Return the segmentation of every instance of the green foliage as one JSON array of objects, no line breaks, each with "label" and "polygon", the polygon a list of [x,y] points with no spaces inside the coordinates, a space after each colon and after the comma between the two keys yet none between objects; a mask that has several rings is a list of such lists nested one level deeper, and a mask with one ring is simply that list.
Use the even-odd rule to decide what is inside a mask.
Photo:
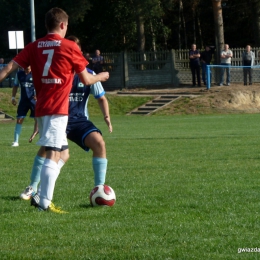
[{"label": "green foliage", "polygon": [[[1,88],[0,91],[0,111],[2,111],[6,113],[12,115],[10,116],[15,116],[16,114],[17,106],[12,105],[11,101],[12,93],[12,88]],[[19,93],[18,92],[16,96],[17,102],[19,99]]]},{"label": "green foliage", "polygon": [[[112,94],[106,94],[106,97],[108,101],[111,115],[124,115],[128,113],[132,110],[149,101],[153,99],[153,97],[143,97],[123,96],[119,96]],[[91,96],[89,102],[89,111],[91,116],[102,115],[102,114],[96,100]]]},{"label": "green foliage", "polygon": [[[106,95],[109,104],[110,110],[111,115],[124,115],[126,114],[137,107],[153,99],[153,97],[147,97],[139,96],[141,97],[123,96],[113,94],[109,94],[109,91]],[[3,88],[1,89],[0,90],[0,111],[2,111],[13,116],[17,115],[16,114],[17,106],[13,106],[11,102],[12,89],[10,88]],[[89,114],[92,116],[102,115],[100,108],[96,99],[91,95],[90,95],[88,108],[89,110]],[[18,101],[19,99],[19,92],[17,96],[16,97]]]},{"label": "green foliage", "polygon": [[[68,31],[68,35],[75,35],[81,39],[83,52],[94,53],[95,49],[100,49],[102,53],[107,52],[134,51],[138,50],[137,17],[142,16],[144,24],[145,51],[168,49],[188,48],[192,42],[196,42],[199,50],[206,44],[215,45],[214,25],[212,5],[212,1],[206,0],[183,0],[183,16],[180,10],[179,0],[145,0],[141,1],[133,0],[78,0],[76,4],[72,1],[66,0],[51,0],[47,1],[39,0],[35,2],[35,10],[36,38],[43,37],[46,33],[44,22],[45,13],[51,8],[57,6],[64,9],[70,15]],[[225,41],[229,43],[230,47],[241,47],[249,44],[257,46],[260,44],[259,37],[260,25],[259,18],[260,8],[259,1],[255,0],[243,1],[245,0],[227,1],[222,0],[222,7],[225,37]],[[30,1],[0,0],[1,12],[1,18],[4,22],[0,24],[0,56],[9,59],[16,54],[16,50],[9,50],[8,39],[8,30],[24,30],[25,45],[31,41],[30,15]]]},{"label": "green foliage", "polygon": [[37,150],[34,144],[29,144],[27,140],[33,128],[31,121],[25,122],[19,147],[15,148],[10,147],[14,124],[0,124],[0,166],[1,170],[0,181],[0,216],[1,242],[0,259],[155,259],[197,259],[201,260],[216,259],[257,259],[257,253],[238,253],[238,248],[249,247],[259,247],[257,243],[259,236],[259,146],[259,130],[260,114],[248,115],[184,116],[154,116],[150,117],[130,116],[114,116],[113,121],[114,132],[109,134],[101,117],[93,117],[93,122],[101,128],[106,142],[108,162],[107,184],[114,188],[118,200],[113,208],[90,208],[87,196],[93,187],[93,176],[91,162],[91,153],[87,154],[70,142],[70,159],[63,168],[55,186],[54,203],[70,213],[65,215],[58,215],[39,211],[29,206],[29,202],[18,200],[19,193],[28,185],[33,158]]}]

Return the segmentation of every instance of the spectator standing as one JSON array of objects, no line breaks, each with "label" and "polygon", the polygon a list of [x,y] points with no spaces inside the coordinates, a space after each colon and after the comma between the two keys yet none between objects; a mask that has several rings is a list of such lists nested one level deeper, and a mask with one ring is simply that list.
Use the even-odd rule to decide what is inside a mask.
[{"label": "spectator standing", "polygon": [[202,79],[205,86],[207,83],[206,75],[206,71],[207,65],[210,65],[212,59],[213,49],[214,47],[211,48],[211,47],[207,45],[206,44],[205,49],[201,54],[200,61],[201,61],[202,75]]},{"label": "spectator standing", "polygon": [[249,75],[249,85],[252,85],[252,70],[251,66],[253,66],[254,65],[255,55],[253,51],[251,51],[251,46],[249,45],[247,45],[245,50],[242,55],[242,65],[245,66],[249,66],[251,67],[243,68],[244,80],[244,84],[246,87],[247,83],[247,75]]},{"label": "spectator standing", "polygon": [[201,86],[200,75],[200,53],[196,48],[196,44],[192,44],[191,46],[191,50],[189,51],[190,67],[192,74],[192,79],[193,87],[197,86],[196,85],[196,78],[197,76],[197,80],[198,86]]},{"label": "spectator standing", "polygon": [[89,53],[86,53],[85,56],[86,60],[90,63],[87,65],[88,68],[92,70],[93,69],[92,62],[92,58]]},{"label": "spectator standing", "polygon": [[100,55],[100,50],[97,49],[95,52],[95,55],[92,59],[92,63],[94,72],[98,74],[99,73],[103,71],[103,68],[104,60],[103,56]]},{"label": "spectator standing", "polygon": [[220,86],[223,86],[224,78],[224,74],[226,70],[226,83],[228,87],[230,84],[230,74],[231,58],[233,57],[233,53],[232,52],[229,48],[229,45],[227,44],[224,45],[224,50],[221,51],[221,56],[220,54],[221,61],[221,65],[223,65],[226,67],[222,68],[221,69],[221,75]]}]

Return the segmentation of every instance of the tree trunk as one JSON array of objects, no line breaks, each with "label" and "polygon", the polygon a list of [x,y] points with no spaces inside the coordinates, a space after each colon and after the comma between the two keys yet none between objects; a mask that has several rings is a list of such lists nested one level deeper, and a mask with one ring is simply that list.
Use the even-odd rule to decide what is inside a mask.
[{"label": "tree trunk", "polygon": [[196,16],[194,8],[193,10],[193,43],[197,45],[196,40]]},{"label": "tree trunk", "polygon": [[156,36],[154,32],[153,26],[151,21],[150,20],[150,24],[152,39],[152,48],[155,53],[156,51]]},{"label": "tree trunk", "polygon": [[[156,45],[156,38],[153,27],[152,23],[150,20],[150,24],[152,39],[152,48],[154,52],[153,57],[154,55],[154,61],[157,61]],[[158,69],[159,69],[157,64],[156,66],[155,64],[155,68]]]},{"label": "tree trunk", "polygon": [[183,4],[182,0],[180,0],[180,5],[181,13],[183,28],[184,37],[185,49],[189,48],[188,47],[187,44],[187,40],[186,25],[185,18],[183,12]]},{"label": "tree trunk", "polygon": [[252,14],[253,15],[252,20],[252,24],[254,28],[254,36],[255,44],[256,46],[260,46],[260,1],[258,0],[251,0]]},{"label": "tree trunk", "polygon": [[[144,19],[142,15],[139,13],[141,13],[140,10],[139,11],[136,18],[137,18],[137,28],[138,46],[138,50],[140,53],[139,57],[141,62],[144,62],[146,60],[145,51],[145,36],[144,23]],[[144,63],[141,63],[140,65],[140,69],[143,70],[144,68]]]},{"label": "tree trunk", "polygon": [[202,49],[204,45],[203,42],[202,36],[202,32],[200,20],[200,15],[201,14],[197,13],[197,18],[198,30],[200,39],[198,40],[200,40],[201,48]]},{"label": "tree trunk", "polygon": [[143,16],[142,16],[139,14],[137,14],[137,26],[138,42],[138,51],[143,52],[145,51],[145,35],[144,24],[144,20]]},{"label": "tree trunk", "polygon": [[220,53],[221,51],[224,47],[224,31],[223,20],[222,11],[221,0],[212,0],[213,9],[214,19],[215,35],[216,53],[215,58],[215,62],[216,64],[220,64]]},{"label": "tree trunk", "polygon": [[179,45],[179,49],[183,48],[182,47],[181,38],[181,27],[182,29],[181,23],[182,25],[181,20],[182,20],[181,17],[182,4],[182,0],[179,0],[179,23],[178,30],[179,28],[178,33],[178,40],[179,44],[177,45]]}]

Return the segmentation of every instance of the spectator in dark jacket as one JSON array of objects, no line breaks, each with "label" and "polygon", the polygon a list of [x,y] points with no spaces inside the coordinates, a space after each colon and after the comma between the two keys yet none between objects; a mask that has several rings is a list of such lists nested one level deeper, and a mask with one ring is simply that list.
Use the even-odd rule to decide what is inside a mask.
[{"label": "spectator in dark jacket", "polygon": [[193,87],[196,86],[196,77],[197,75],[197,80],[198,86],[201,86],[200,75],[200,53],[196,48],[196,44],[192,44],[191,46],[191,50],[189,51],[190,67],[192,73],[192,77]]},{"label": "spectator in dark jacket", "polygon": [[254,64],[255,56],[254,52],[251,51],[251,46],[249,45],[247,45],[245,50],[242,55],[242,65],[245,66],[249,66],[251,67],[247,67],[243,68],[244,80],[244,84],[246,87],[247,83],[247,73],[249,76],[249,85],[252,85],[252,71],[251,66],[255,65]]},{"label": "spectator in dark jacket", "polygon": [[211,47],[207,45],[205,48],[205,49],[201,54],[200,58],[202,71],[202,79],[205,86],[207,82],[206,81],[206,67],[208,64],[209,66],[212,59],[212,55],[214,51],[214,47]]},{"label": "spectator in dark jacket", "polygon": [[94,72],[97,74],[103,71],[103,68],[104,60],[103,56],[100,55],[100,50],[96,50],[95,52],[95,56],[92,59],[92,63]]}]

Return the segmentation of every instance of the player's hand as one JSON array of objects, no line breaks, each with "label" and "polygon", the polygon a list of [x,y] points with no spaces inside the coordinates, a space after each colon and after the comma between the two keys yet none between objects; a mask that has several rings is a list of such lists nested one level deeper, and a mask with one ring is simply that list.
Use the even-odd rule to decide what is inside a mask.
[{"label": "player's hand", "polygon": [[108,80],[109,76],[109,73],[107,72],[102,72],[98,74],[100,77],[101,78],[100,81],[104,81]]},{"label": "player's hand", "polygon": [[11,100],[11,101],[14,106],[17,104],[16,100],[14,99]]},{"label": "player's hand", "polygon": [[110,117],[106,116],[104,119],[109,129],[109,131],[111,134],[113,130],[112,125],[110,119]]},{"label": "player's hand", "polygon": [[29,140],[30,144],[32,141],[39,132],[38,130],[36,131],[34,131]]}]

